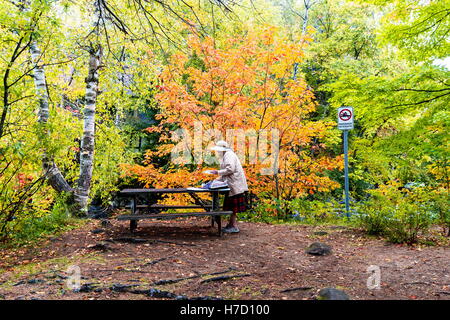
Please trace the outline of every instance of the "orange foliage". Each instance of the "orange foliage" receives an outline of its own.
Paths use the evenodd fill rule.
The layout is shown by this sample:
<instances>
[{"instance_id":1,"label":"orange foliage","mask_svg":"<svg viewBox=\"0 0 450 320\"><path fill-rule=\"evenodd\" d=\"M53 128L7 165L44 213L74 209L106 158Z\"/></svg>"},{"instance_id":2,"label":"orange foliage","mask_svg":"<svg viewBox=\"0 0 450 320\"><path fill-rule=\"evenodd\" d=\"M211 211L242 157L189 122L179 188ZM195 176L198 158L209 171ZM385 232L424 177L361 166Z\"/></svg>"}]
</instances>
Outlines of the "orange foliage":
<instances>
[{"instance_id":1,"label":"orange foliage","mask_svg":"<svg viewBox=\"0 0 450 320\"><path fill-rule=\"evenodd\" d=\"M156 96L161 109L156 118L161 121L158 126L148 128L148 132L160 132L160 145L156 150L148 151L143 165L125 166L127 174L134 175L147 186L160 187L178 187L195 186L211 177L200 173L207 168L204 163L181 165L170 163L163 167L155 167L154 160L163 156L169 155L174 145L171 129L175 126L193 134L196 122L201 123L204 131L211 129L219 130L223 135L227 129L279 130L279 172L271 175L261 175L261 169L266 166L261 163L243 163L251 190L256 193L265 192L280 198L292 198L318 192L326 192L339 186L326 176L326 171L342 167L342 157L335 158L324 155L325 144L312 142L322 139L333 124L320 121L311 121L307 119L316 107L314 96L301 74L293 78L293 67L295 63L301 63L304 55L303 48L308 41L293 42L283 37L279 37L275 28L269 27L262 30L253 31L244 36L238 36L228 39L220 47L216 47L212 38L201 39L191 35L188 40L189 54L181 53L173 55L170 62L161 73L160 78L159 92ZM204 150L212 140L211 137L200 142ZM246 141L247 148L250 142Z\"/></svg>"}]
</instances>

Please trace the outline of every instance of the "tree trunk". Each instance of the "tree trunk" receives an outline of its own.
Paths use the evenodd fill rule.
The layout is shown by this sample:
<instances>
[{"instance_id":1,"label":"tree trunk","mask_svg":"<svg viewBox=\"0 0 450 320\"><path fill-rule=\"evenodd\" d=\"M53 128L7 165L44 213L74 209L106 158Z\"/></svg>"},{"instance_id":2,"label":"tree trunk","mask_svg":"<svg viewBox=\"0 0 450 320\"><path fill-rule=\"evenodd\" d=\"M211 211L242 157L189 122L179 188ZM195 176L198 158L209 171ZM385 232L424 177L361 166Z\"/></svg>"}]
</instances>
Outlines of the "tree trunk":
<instances>
[{"instance_id":1,"label":"tree trunk","mask_svg":"<svg viewBox=\"0 0 450 320\"><path fill-rule=\"evenodd\" d=\"M310 0L304 0L304 4L305 8L304 16L302 28L302 34L305 35L306 33L307 28L309 20L309 10L311 7Z\"/></svg>"},{"instance_id":2,"label":"tree trunk","mask_svg":"<svg viewBox=\"0 0 450 320\"><path fill-rule=\"evenodd\" d=\"M89 52L90 56L88 75L86 79L86 89L85 100L86 102L83 113L84 117L84 124L83 135L81 140L80 161L80 173L77 187L75 193L75 200L81 211L87 214L87 208L93 168L95 135L95 113L98 84L98 70L100 66L102 55L102 48L100 44L95 47L91 47Z\"/></svg>"},{"instance_id":3,"label":"tree trunk","mask_svg":"<svg viewBox=\"0 0 450 320\"><path fill-rule=\"evenodd\" d=\"M30 52L32 61L36 64L33 74L35 86L36 94L39 100L38 122L44 127L45 134L48 135L47 129L45 127L48 121L49 115L49 108L47 88L44 69L42 65L40 65L39 60L41 57L41 52L35 40L30 44ZM53 160L52 157L47 154L46 150L43 151L42 160L44 173L50 185L58 192L72 192L73 190L67 182Z\"/></svg>"},{"instance_id":4,"label":"tree trunk","mask_svg":"<svg viewBox=\"0 0 450 320\"><path fill-rule=\"evenodd\" d=\"M40 64L41 52L35 40L30 43L29 50L32 62L35 66L33 73L36 95L39 101L38 117L38 121L43 128L46 136L49 135L46 126L49 116L49 108L47 88L44 67ZM45 149L44 149L42 157L42 165L44 170L44 174L50 185L58 192L72 192L73 190L63 176L51 157L47 153ZM25 1L18 5L22 11L29 12L31 7L30 1Z\"/></svg>"}]
</instances>

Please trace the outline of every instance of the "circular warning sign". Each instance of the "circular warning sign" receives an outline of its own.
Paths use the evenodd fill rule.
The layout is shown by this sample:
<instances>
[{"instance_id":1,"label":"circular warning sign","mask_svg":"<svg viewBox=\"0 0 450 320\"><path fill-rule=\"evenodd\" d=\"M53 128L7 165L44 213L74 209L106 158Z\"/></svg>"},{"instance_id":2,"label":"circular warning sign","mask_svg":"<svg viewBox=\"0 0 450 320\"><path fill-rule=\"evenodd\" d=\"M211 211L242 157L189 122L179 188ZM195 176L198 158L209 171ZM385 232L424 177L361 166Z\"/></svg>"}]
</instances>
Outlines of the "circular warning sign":
<instances>
[{"instance_id":1,"label":"circular warning sign","mask_svg":"<svg viewBox=\"0 0 450 320\"><path fill-rule=\"evenodd\" d=\"M349 121L352 117L352 111L349 109L342 109L339 113L339 119L343 121Z\"/></svg>"}]
</instances>

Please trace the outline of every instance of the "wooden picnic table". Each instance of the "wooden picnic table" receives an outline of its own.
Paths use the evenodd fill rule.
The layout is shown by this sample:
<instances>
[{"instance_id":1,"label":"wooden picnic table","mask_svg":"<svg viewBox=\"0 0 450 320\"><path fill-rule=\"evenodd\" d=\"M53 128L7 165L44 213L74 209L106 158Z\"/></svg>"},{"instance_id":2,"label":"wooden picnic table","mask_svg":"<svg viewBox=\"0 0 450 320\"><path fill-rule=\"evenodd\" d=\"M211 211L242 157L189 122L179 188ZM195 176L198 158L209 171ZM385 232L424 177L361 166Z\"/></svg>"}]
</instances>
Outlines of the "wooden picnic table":
<instances>
[{"instance_id":1,"label":"wooden picnic table","mask_svg":"<svg viewBox=\"0 0 450 320\"><path fill-rule=\"evenodd\" d=\"M186 188L165 188L161 189L151 188L146 188L142 189L124 189L119 192L119 197L130 197L130 203L131 215L122 215L117 218L119 220L130 220L130 231L133 232L137 227L137 221L144 219L173 219L181 217L198 216L196 217L207 216L211 216L211 224L213 227L215 222L217 223L219 237L222 233L221 226L221 217L224 215L230 215L233 211L220 211L219 196L228 192L230 188L216 189ZM189 194L194 201L196 205L164 205L152 203L148 200L140 204L138 202L139 197L146 196L153 194L174 194L176 193L184 193ZM151 210L166 210L168 209L204 209L204 212L184 212L157 214L144 212ZM205 203L202 199L198 197L197 193L208 193L212 195L212 199L211 204Z\"/></svg>"}]
</instances>

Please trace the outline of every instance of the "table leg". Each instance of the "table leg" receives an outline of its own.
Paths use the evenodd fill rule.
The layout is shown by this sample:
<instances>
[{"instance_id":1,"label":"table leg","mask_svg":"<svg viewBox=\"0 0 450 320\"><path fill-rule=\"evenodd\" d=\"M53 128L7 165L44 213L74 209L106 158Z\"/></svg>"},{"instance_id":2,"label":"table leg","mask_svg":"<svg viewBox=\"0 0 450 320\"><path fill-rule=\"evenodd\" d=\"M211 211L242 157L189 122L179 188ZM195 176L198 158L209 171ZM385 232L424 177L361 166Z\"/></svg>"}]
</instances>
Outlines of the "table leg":
<instances>
[{"instance_id":1,"label":"table leg","mask_svg":"<svg viewBox=\"0 0 450 320\"><path fill-rule=\"evenodd\" d=\"M212 211L215 211L219 209L219 193L217 192L213 192L212 207Z\"/></svg>"},{"instance_id":2,"label":"table leg","mask_svg":"<svg viewBox=\"0 0 450 320\"><path fill-rule=\"evenodd\" d=\"M137 200L135 196L134 196L131 201L131 214L134 215L136 214L136 208ZM134 232L136 230L137 226L137 220L130 220L130 232Z\"/></svg>"},{"instance_id":3,"label":"table leg","mask_svg":"<svg viewBox=\"0 0 450 320\"><path fill-rule=\"evenodd\" d=\"M216 211L218 209L219 205L219 196L218 192L213 192L212 195L212 204L211 211ZM213 216L211 216L211 226L214 227L215 217Z\"/></svg>"},{"instance_id":4,"label":"table leg","mask_svg":"<svg viewBox=\"0 0 450 320\"><path fill-rule=\"evenodd\" d=\"M218 227L218 232L219 238L222 234L222 225L221 216L219 215L217 216L215 216Z\"/></svg>"}]
</instances>

